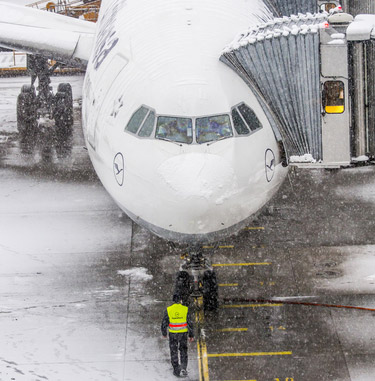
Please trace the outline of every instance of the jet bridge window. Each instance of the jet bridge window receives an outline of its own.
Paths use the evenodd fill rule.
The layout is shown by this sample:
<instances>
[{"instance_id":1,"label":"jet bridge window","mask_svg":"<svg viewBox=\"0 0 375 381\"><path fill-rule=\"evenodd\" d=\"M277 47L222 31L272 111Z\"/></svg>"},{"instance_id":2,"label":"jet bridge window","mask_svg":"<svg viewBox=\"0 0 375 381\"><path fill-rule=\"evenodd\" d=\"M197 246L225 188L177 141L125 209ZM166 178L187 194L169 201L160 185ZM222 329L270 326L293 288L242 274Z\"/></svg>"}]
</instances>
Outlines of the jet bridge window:
<instances>
[{"instance_id":1,"label":"jet bridge window","mask_svg":"<svg viewBox=\"0 0 375 381\"><path fill-rule=\"evenodd\" d=\"M323 100L324 112L331 114L340 114L344 112L345 104L344 87L344 83L340 81L328 81L324 83L323 97L322 95Z\"/></svg>"},{"instance_id":2,"label":"jet bridge window","mask_svg":"<svg viewBox=\"0 0 375 381\"><path fill-rule=\"evenodd\" d=\"M253 132L257 130L262 128L262 125L252 109L244 103L240 104L232 109L232 115L234 126L236 130L239 135L247 135L250 131Z\"/></svg>"},{"instance_id":3,"label":"jet bridge window","mask_svg":"<svg viewBox=\"0 0 375 381\"><path fill-rule=\"evenodd\" d=\"M323 12L325 12L323 11L328 12L332 9L336 8L337 6L337 4L336 3L326 2L328 3L323 3L320 7L320 8Z\"/></svg>"},{"instance_id":4,"label":"jet bridge window","mask_svg":"<svg viewBox=\"0 0 375 381\"><path fill-rule=\"evenodd\" d=\"M128 123L125 129L125 130L130 132L136 134L146 117L149 111L146 107L142 106L133 114Z\"/></svg>"},{"instance_id":5,"label":"jet bridge window","mask_svg":"<svg viewBox=\"0 0 375 381\"><path fill-rule=\"evenodd\" d=\"M188 118L184 118L165 116L159 116L157 119L156 133L155 137L158 139L172 141L174 142L191 144L193 141L193 136L192 119Z\"/></svg>"},{"instance_id":6,"label":"jet bridge window","mask_svg":"<svg viewBox=\"0 0 375 381\"><path fill-rule=\"evenodd\" d=\"M196 119L196 140L199 144L218 140L233 136L229 115L218 115L214 116L206 117Z\"/></svg>"}]
</instances>

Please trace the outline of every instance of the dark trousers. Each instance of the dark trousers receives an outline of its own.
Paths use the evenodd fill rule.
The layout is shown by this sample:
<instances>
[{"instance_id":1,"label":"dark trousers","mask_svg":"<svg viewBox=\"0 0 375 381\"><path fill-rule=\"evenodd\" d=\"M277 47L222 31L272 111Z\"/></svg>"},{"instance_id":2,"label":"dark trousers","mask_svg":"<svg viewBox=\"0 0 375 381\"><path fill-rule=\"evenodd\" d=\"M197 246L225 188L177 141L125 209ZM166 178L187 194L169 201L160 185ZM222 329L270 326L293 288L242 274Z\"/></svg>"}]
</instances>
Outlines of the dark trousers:
<instances>
[{"instance_id":1,"label":"dark trousers","mask_svg":"<svg viewBox=\"0 0 375 381\"><path fill-rule=\"evenodd\" d=\"M184 333L169 333L169 341L171 357L171 362L174 370L181 369L187 369L188 359L187 346L188 332ZM179 365L179 357L178 353L180 353L180 368Z\"/></svg>"}]
</instances>

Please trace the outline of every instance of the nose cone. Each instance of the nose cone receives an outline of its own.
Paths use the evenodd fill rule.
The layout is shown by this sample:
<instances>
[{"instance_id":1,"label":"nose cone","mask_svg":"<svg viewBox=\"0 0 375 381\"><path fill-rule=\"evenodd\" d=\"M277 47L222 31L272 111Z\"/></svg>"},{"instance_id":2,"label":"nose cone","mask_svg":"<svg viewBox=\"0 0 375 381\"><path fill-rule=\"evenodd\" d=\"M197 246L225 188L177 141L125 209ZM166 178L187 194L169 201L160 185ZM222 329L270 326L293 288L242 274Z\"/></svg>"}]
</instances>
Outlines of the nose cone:
<instances>
[{"instance_id":1,"label":"nose cone","mask_svg":"<svg viewBox=\"0 0 375 381\"><path fill-rule=\"evenodd\" d=\"M222 206L226 200L236 193L237 185L237 180L233 169L230 164L223 158L219 156L211 154L195 153L189 153L172 157L164 162L160 166L158 170L159 174L164 181L169 200L176 213L188 217L185 221L180 221L179 225L188 224L191 233L201 233L212 228L213 221L217 221L220 226L225 218L225 212Z\"/></svg>"},{"instance_id":2,"label":"nose cone","mask_svg":"<svg viewBox=\"0 0 375 381\"><path fill-rule=\"evenodd\" d=\"M159 168L159 173L169 187L174 191L176 196L185 200L190 198L206 200L211 202L220 201L217 197L223 195L223 192L230 190L236 182L236 178L233 170L227 161L219 156L210 154L194 153L190 153L172 157L164 162Z\"/></svg>"}]
</instances>

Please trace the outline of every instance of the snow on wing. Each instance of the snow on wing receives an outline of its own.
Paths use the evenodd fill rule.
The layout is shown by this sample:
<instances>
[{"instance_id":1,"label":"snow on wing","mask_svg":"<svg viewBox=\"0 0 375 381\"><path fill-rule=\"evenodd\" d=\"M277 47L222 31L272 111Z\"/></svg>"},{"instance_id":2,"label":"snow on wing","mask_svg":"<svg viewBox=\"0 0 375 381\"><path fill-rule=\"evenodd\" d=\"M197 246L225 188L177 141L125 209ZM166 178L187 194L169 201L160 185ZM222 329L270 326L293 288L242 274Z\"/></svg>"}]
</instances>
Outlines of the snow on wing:
<instances>
[{"instance_id":1,"label":"snow on wing","mask_svg":"<svg viewBox=\"0 0 375 381\"><path fill-rule=\"evenodd\" d=\"M84 20L79 20L61 15L2 2L0 2L0 46L18 50L33 54L40 54L44 56L72 64L81 65L86 65L91 53L93 45L95 29L95 24Z\"/></svg>"}]
</instances>

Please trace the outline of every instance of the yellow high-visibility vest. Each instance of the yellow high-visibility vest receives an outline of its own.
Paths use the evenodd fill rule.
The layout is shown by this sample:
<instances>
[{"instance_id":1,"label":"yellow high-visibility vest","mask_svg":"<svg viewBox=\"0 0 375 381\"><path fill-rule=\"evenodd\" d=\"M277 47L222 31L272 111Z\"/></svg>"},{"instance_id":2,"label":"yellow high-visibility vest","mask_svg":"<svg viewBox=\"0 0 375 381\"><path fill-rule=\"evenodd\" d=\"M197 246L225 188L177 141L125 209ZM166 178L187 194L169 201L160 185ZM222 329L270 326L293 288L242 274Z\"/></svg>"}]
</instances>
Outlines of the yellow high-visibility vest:
<instances>
[{"instance_id":1,"label":"yellow high-visibility vest","mask_svg":"<svg viewBox=\"0 0 375 381\"><path fill-rule=\"evenodd\" d=\"M173 304L173 305L167 308L168 315L169 319L169 332L174 333L181 333L188 332L187 315L188 311L188 307L184 306L181 304Z\"/></svg>"}]
</instances>

